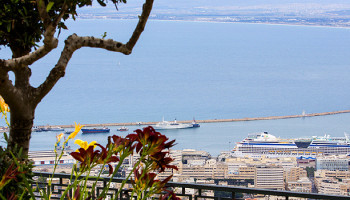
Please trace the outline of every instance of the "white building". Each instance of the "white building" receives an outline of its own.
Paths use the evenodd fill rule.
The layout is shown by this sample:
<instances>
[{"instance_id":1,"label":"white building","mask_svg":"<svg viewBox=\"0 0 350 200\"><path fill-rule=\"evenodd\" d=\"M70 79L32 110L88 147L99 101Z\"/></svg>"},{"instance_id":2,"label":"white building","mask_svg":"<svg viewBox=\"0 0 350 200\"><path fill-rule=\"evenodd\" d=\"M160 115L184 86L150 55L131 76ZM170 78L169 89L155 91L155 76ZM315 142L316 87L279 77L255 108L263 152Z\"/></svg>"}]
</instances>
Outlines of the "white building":
<instances>
[{"instance_id":1,"label":"white building","mask_svg":"<svg viewBox=\"0 0 350 200\"><path fill-rule=\"evenodd\" d=\"M332 155L334 156L317 157L316 160L316 170L324 170L337 171L335 170L344 171L348 171L349 169L349 158L345 156L338 156Z\"/></svg>"},{"instance_id":2,"label":"white building","mask_svg":"<svg viewBox=\"0 0 350 200\"><path fill-rule=\"evenodd\" d=\"M34 162L34 166L53 165L55 164L56 155L54 151L30 151L28 154L30 159ZM60 165L66 164L67 165L71 165L75 163L75 159L69 154L73 151L71 150L65 150L63 154L61 159L59 160L57 164ZM57 154L60 155L61 153L61 151L57 151Z\"/></svg>"}]
</instances>

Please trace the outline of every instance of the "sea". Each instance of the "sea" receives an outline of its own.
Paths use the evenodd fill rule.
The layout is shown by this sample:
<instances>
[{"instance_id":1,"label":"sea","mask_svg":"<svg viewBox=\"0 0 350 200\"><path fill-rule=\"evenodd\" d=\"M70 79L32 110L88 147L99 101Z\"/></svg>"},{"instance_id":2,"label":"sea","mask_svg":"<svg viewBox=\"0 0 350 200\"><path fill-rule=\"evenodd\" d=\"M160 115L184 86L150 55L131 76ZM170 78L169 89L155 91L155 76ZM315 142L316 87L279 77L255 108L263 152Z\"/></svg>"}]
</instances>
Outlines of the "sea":
<instances>
[{"instance_id":1,"label":"sea","mask_svg":"<svg viewBox=\"0 0 350 200\"><path fill-rule=\"evenodd\" d=\"M235 118L276 116L324 112L350 109L350 29L346 28L307 26L230 23L150 20L130 56L95 48L82 48L75 52L67 68L65 75L37 107L35 118L35 125L64 125L78 123L87 124L161 121L163 117L167 121L180 120L230 119ZM215 156L234 147L235 143L240 141L250 133L265 131L282 138L292 138L319 135L343 136L345 132L350 132L350 113L307 118L236 122L216 123L202 123L200 128L161 131L171 139L177 139L175 149L189 149L204 150ZM35 88L41 84L57 61L63 48L64 42L68 35L75 33L81 36L90 36L111 38L124 43L128 42L137 20L95 19L79 19L67 22L68 30L61 30L59 47L43 59L32 65L31 83ZM33 132L30 146L31 151L53 149L57 132ZM107 143L107 136L115 134L127 134L116 131L117 127L111 127L111 134L78 134L77 138L89 141L95 140L103 144ZM11 54L8 48L1 48L1 58L10 58ZM143 126L130 126L130 133ZM73 148L78 147L71 142Z\"/></svg>"}]
</instances>

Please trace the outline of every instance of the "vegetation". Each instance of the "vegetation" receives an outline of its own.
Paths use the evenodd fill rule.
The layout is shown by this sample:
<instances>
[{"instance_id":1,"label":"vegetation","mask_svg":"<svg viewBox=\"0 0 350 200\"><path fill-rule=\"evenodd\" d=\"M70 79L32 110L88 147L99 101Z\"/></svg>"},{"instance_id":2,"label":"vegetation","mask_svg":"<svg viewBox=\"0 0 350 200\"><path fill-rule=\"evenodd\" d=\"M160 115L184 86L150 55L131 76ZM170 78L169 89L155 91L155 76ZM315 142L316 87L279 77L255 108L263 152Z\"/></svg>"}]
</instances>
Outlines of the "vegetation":
<instances>
[{"instance_id":1,"label":"vegetation","mask_svg":"<svg viewBox=\"0 0 350 200\"><path fill-rule=\"evenodd\" d=\"M315 168L313 167L306 167L305 170L307 171L307 175L309 178L313 178L314 176Z\"/></svg>"},{"instance_id":2,"label":"vegetation","mask_svg":"<svg viewBox=\"0 0 350 200\"><path fill-rule=\"evenodd\" d=\"M109 51L119 52L126 55L130 54L143 31L153 6L153 0L145 0L141 16L139 16L139 21L129 40L126 44L110 39L87 37L82 37L75 34L69 36L65 41L65 45L59 58L56 65L52 68L47 78L42 84L35 88L30 84L31 70L31 66L36 62L50 53L53 49L57 48L58 42L57 36L62 29L68 29L64 21L70 18L74 19L77 15L77 8L84 7L92 5L92 0L8 0L0 5L0 45L11 48L12 54L12 58L7 60L0 58L0 94L8 104L11 110L10 127L10 131L8 141L8 149L14 151L16 144L21 147L24 155L28 154L31 131L35 114L35 109L40 102L51 90L55 85L59 79L65 75L66 68L74 52L83 47L92 47L105 49ZM126 0L109 0L117 7L121 3L126 3ZM107 0L96 0L102 6L106 6ZM14 84L9 77L9 72L13 72L15 79Z\"/></svg>"},{"instance_id":3,"label":"vegetation","mask_svg":"<svg viewBox=\"0 0 350 200\"><path fill-rule=\"evenodd\" d=\"M94 141L90 143L78 139L74 141L81 147L70 155L77 161L72 168L70 183L59 196L60 199L105 199L109 193L109 189L113 178L119 173L124 160L133 154L137 154L138 159L130 172L121 184L120 188L114 195L114 199L118 199L119 195L127 181L131 179L132 186L130 199L134 199L134 195L139 200L143 200L151 198L155 195L160 199L178 199L174 193L166 188L165 184L172 178L172 174L163 180L159 180L156 178L158 174L163 172L167 169L177 169L176 165L170 165L173 160L169 155L169 148L173 147L175 140L169 141L167 137L156 131L151 126L133 131L136 132L123 137L114 135L108 137L108 143L105 147ZM0 148L1 179L0 184L0 199L36 199L32 186L32 172L33 165L21 154L14 154L9 150ZM41 198L49 200L54 192L52 183L57 167L64 153L65 147L69 140L73 140L82 127L80 124L76 124L75 129L63 143L63 149L58 153L57 149L64 133L58 134L55 146L55 152L56 158L52 175L47 180L40 178L37 184L37 188L40 194ZM99 173L96 177L91 177L90 173L99 166L108 166L109 181L101 192L96 192L97 183L104 171L104 167L100 167ZM92 188L88 187L88 182L91 178L95 179ZM113 169L112 163L118 163ZM47 187L44 187L43 182L47 182ZM73 193L68 192L73 190ZM86 175L84 179L83 175Z\"/></svg>"}]
</instances>

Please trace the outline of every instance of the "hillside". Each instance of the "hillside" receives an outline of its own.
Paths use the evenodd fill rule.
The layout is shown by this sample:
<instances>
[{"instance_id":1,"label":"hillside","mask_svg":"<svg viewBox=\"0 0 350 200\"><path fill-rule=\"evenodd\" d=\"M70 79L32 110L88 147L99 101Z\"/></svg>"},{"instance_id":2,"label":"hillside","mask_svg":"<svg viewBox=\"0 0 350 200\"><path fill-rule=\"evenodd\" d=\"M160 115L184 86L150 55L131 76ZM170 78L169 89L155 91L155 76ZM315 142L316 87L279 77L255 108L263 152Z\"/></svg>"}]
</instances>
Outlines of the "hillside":
<instances>
[{"instance_id":1,"label":"hillside","mask_svg":"<svg viewBox=\"0 0 350 200\"><path fill-rule=\"evenodd\" d=\"M209 21L242 22L265 23L274 23L303 24L316 25L339 26L350 26L350 2L347 0L221 0L217 1L207 0L194 0L190 1L186 0L171 1L167 0L156 0L154 6L151 19L176 20ZM95 4L94 6L80 10L80 16L84 18L136 18L140 11L143 1L139 0L130 1L126 4L119 5L119 11L116 12L115 7L110 4L107 8L103 8Z\"/></svg>"}]
</instances>

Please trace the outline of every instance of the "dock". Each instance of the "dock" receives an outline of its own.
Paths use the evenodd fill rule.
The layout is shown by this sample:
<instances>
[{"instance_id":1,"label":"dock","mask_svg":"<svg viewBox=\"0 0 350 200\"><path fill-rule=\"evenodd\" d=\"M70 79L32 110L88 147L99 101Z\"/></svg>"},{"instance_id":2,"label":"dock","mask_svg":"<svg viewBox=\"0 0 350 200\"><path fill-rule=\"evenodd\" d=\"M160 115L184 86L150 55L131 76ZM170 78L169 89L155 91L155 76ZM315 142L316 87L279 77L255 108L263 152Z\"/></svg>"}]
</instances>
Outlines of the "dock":
<instances>
[{"instance_id":1,"label":"dock","mask_svg":"<svg viewBox=\"0 0 350 200\"><path fill-rule=\"evenodd\" d=\"M339 114L350 113L350 110L341 110L343 111L339 111L327 112L317 113L305 114L305 113L298 115L277 116L261 117L252 117L233 119L216 119L200 120L196 120L197 123L208 123L229 122L237 122L246 121L267 120L287 119L294 118L299 118L314 117L319 116L334 115ZM121 123L111 123L91 124L84 124L85 127L93 127L112 126L132 126L143 125L141 126L150 125L154 125L158 123L159 122L125 122ZM56 125L65 128L74 128L74 125ZM177 121L180 123L192 123L192 120L186 120L184 121ZM40 127L42 126L37 126Z\"/></svg>"}]
</instances>

